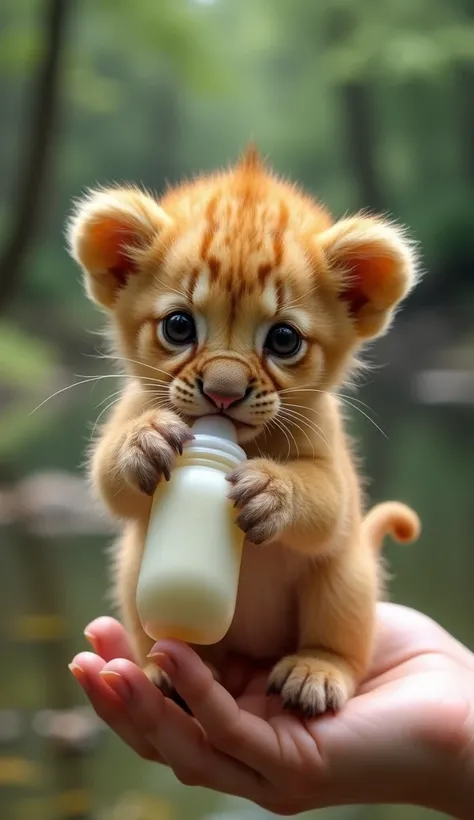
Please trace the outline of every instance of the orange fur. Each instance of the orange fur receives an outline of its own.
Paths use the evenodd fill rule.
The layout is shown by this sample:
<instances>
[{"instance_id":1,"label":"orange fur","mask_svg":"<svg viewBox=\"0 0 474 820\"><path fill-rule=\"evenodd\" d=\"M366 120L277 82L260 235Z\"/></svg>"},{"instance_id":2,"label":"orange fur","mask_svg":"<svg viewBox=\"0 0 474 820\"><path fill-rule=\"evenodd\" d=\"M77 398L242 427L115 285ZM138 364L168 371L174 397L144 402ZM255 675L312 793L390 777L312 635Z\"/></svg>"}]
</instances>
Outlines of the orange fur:
<instances>
[{"instance_id":1,"label":"orange fur","mask_svg":"<svg viewBox=\"0 0 474 820\"><path fill-rule=\"evenodd\" d=\"M416 257L402 230L380 217L358 215L335 222L321 205L267 170L252 150L232 170L194 180L170 190L159 202L133 186L89 193L79 204L69 226L70 251L84 271L88 294L108 311L115 350L127 374L127 386L94 445L91 463L92 483L113 514L123 520L124 533L117 551L115 588L123 616L134 637L138 660L144 665L152 642L141 630L135 603L136 586L152 495L159 479L167 477L197 415L223 411L225 400L249 459L229 477L229 494L237 506L238 523L246 533L236 614L227 636L217 645L198 650L218 671L229 651L277 661L269 681L269 691L281 694L286 705L310 715L342 707L365 673L372 649L375 604L380 593L379 548L385 532L407 541L418 536L419 521L405 505L381 504L363 519L363 498L351 448L343 426L338 388L351 373L363 342L386 331L399 304L417 281ZM193 331L185 344L170 338L169 316L180 312L178 327ZM288 344L288 332L297 345L286 359L275 344ZM281 322L287 330L273 330Z\"/></svg>"}]
</instances>

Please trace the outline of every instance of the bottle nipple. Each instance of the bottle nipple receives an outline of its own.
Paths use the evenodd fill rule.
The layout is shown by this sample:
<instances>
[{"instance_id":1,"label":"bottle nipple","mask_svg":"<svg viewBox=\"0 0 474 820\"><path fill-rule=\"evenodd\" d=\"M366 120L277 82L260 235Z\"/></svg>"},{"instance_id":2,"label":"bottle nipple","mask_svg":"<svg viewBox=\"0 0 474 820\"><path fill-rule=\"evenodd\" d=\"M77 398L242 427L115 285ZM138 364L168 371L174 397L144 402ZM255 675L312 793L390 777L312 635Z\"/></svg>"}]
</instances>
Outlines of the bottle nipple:
<instances>
[{"instance_id":1,"label":"bottle nipple","mask_svg":"<svg viewBox=\"0 0 474 820\"><path fill-rule=\"evenodd\" d=\"M246 453L238 443L237 431L231 420L226 417L216 414L198 417L192 426L193 439L185 443L183 450L189 457L193 454L208 455L214 454L229 459L237 465L246 459ZM233 465L229 464L229 470Z\"/></svg>"},{"instance_id":2,"label":"bottle nipple","mask_svg":"<svg viewBox=\"0 0 474 820\"><path fill-rule=\"evenodd\" d=\"M193 434L217 437L233 443L237 443L237 433L235 427L227 417L215 414L206 416L199 417L192 426Z\"/></svg>"}]
</instances>

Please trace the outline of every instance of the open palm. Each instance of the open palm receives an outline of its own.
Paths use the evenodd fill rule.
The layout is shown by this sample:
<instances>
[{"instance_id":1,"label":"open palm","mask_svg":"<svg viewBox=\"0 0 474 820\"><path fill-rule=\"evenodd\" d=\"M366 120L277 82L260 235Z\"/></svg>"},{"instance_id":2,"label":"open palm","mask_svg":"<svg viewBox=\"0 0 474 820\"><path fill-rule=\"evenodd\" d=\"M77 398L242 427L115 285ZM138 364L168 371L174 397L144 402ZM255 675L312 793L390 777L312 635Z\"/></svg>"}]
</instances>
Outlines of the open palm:
<instances>
[{"instance_id":1,"label":"open palm","mask_svg":"<svg viewBox=\"0 0 474 820\"><path fill-rule=\"evenodd\" d=\"M446 800L462 802L472 799L469 817L474 815L474 793L465 795L466 768L474 767L474 655L429 618L413 610L391 604L379 604L377 648L369 675L357 694L339 714L305 720L282 710L279 698L265 695L269 668L257 667L242 659L231 659L220 686L190 647L169 640L156 645L157 661L169 674L178 691L192 709L192 718L160 693L133 662L128 637L124 629L112 618L98 618L85 630L96 652L77 655L71 667L100 717L141 756L169 765L184 784L201 786L244 797L276 813L289 815L324 806L366 803L416 803L438 807Z\"/></svg>"}]
</instances>

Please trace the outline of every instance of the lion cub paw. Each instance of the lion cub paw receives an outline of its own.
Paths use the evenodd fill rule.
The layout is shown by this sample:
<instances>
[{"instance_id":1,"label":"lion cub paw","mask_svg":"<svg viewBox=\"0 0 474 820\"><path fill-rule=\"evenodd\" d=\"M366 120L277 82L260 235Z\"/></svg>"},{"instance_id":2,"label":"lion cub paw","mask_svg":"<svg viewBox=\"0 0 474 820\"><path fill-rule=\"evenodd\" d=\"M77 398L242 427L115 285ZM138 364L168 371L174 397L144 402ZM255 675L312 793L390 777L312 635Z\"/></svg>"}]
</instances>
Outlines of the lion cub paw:
<instances>
[{"instance_id":1,"label":"lion cub paw","mask_svg":"<svg viewBox=\"0 0 474 820\"><path fill-rule=\"evenodd\" d=\"M161 691L163 695L171 700L187 713L191 715L191 711L183 699L178 693L172 684L168 675L155 664L150 663L143 670L150 681Z\"/></svg>"},{"instance_id":2,"label":"lion cub paw","mask_svg":"<svg viewBox=\"0 0 474 820\"><path fill-rule=\"evenodd\" d=\"M238 511L237 524L245 533L248 540L257 545L276 539L293 522L293 487L290 479L281 466L267 459L253 459L237 467L227 478L232 486L228 494Z\"/></svg>"},{"instance_id":3,"label":"lion cub paw","mask_svg":"<svg viewBox=\"0 0 474 820\"><path fill-rule=\"evenodd\" d=\"M283 658L273 669L269 677L267 693L281 695L283 702L283 708L301 713L304 717L311 718L329 711L338 712L355 692L355 676L349 666L343 659L329 653L315 651L314 655L309 652Z\"/></svg>"},{"instance_id":4,"label":"lion cub paw","mask_svg":"<svg viewBox=\"0 0 474 820\"><path fill-rule=\"evenodd\" d=\"M162 477L169 480L176 455L182 454L185 442L191 440L193 436L188 426L172 412L164 411L159 412L151 411L144 414L129 425L120 450L120 468L128 483L148 495L152 495Z\"/></svg>"}]
</instances>

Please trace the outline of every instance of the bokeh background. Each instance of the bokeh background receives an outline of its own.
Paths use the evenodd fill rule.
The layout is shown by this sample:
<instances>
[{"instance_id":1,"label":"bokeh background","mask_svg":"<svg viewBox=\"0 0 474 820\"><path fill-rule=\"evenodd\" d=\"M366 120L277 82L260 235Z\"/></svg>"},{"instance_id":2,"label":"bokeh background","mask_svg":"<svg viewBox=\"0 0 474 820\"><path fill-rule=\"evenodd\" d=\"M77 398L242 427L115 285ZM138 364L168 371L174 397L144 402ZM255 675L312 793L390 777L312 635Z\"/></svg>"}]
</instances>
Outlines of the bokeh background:
<instances>
[{"instance_id":1,"label":"bokeh background","mask_svg":"<svg viewBox=\"0 0 474 820\"><path fill-rule=\"evenodd\" d=\"M415 506L425 523L421 542L407 549L387 543L386 552L392 572L391 598L426 611L474 649L474 498L472 489L474 376L473 283L474 249L474 0L316 0L81 0L2 0L0 7L0 629L0 814L3 820L238 820L259 820L270 815L241 801L181 787L167 770L139 760L95 720L66 668L71 656L86 646L81 631L90 618L109 611L106 547L112 536L88 496L83 479L83 454L95 423L118 389L114 379L93 379L111 372L99 358L101 316L84 298L78 272L65 252L64 223L72 201L90 185L127 179L159 191L169 182L234 161L251 138L278 171L298 180L339 215L363 207L384 211L408 225L422 249L425 276L390 333L370 354L375 366L364 378L351 422L365 460L371 501L395 496ZM434 815L415 808L351 807L319 812L318 818L416 820Z\"/></svg>"}]
</instances>

